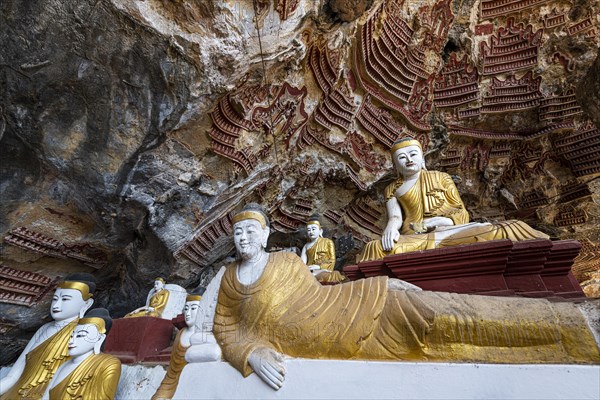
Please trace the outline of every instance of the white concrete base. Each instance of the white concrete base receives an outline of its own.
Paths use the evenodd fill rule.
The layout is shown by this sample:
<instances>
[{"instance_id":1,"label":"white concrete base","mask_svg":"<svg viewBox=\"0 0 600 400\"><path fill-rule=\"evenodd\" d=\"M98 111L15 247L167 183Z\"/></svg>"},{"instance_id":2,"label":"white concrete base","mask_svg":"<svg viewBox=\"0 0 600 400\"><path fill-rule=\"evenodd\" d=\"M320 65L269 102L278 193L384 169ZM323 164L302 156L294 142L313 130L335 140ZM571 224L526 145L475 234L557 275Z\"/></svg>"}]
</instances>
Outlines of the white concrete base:
<instances>
[{"instance_id":1,"label":"white concrete base","mask_svg":"<svg viewBox=\"0 0 600 400\"><path fill-rule=\"evenodd\" d=\"M521 365L393 362L353 361L286 359L287 372L284 386L278 391L274 391L253 374L244 379L241 374L226 362L216 362L189 364L183 369L175 399L362 399L567 399L600 399L600 366L574 365Z\"/></svg>"},{"instance_id":2,"label":"white concrete base","mask_svg":"<svg viewBox=\"0 0 600 400\"><path fill-rule=\"evenodd\" d=\"M150 367L138 365L123 365L115 399L151 399L159 386L166 372L165 368L161 366Z\"/></svg>"}]
</instances>

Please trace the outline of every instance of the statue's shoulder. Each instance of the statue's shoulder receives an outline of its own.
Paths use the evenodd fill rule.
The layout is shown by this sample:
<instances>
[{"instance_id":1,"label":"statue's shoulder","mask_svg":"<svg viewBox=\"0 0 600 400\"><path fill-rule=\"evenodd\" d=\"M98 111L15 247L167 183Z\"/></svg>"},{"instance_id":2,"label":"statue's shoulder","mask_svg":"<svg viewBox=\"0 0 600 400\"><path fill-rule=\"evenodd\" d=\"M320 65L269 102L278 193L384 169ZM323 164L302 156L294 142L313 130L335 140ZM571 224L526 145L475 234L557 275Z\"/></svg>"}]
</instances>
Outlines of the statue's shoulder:
<instances>
[{"instance_id":1,"label":"statue's shoulder","mask_svg":"<svg viewBox=\"0 0 600 400\"><path fill-rule=\"evenodd\" d=\"M276 264L282 264L299 263L305 266L301 259L296 253L288 251L279 251L277 252L269 253L270 260Z\"/></svg>"},{"instance_id":2,"label":"statue's shoulder","mask_svg":"<svg viewBox=\"0 0 600 400\"><path fill-rule=\"evenodd\" d=\"M428 180L432 182L437 182L445 186L445 187L450 186L454 186L455 184L453 178L448 173L440 171L434 170L427 170L422 172L422 176L424 174L428 176Z\"/></svg>"},{"instance_id":3,"label":"statue's shoulder","mask_svg":"<svg viewBox=\"0 0 600 400\"><path fill-rule=\"evenodd\" d=\"M395 194L396 190L400 187L403 182L403 180L400 176L399 178L397 178L387 186L386 187L384 191L384 195L386 203L389 199L390 199L395 196Z\"/></svg>"},{"instance_id":4,"label":"statue's shoulder","mask_svg":"<svg viewBox=\"0 0 600 400\"><path fill-rule=\"evenodd\" d=\"M438 178L439 179L451 179L451 176L447 173L442 171L434 170L424 170L426 171L422 171L422 173L432 176L434 176Z\"/></svg>"},{"instance_id":5,"label":"statue's shoulder","mask_svg":"<svg viewBox=\"0 0 600 400\"><path fill-rule=\"evenodd\" d=\"M319 239L319 243L320 242L328 244L332 244L334 243L333 240L329 239L330 238L320 237Z\"/></svg>"},{"instance_id":6,"label":"statue's shoulder","mask_svg":"<svg viewBox=\"0 0 600 400\"><path fill-rule=\"evenodd\" d=\"M110 368L121 368L121 361L116 357L110 354L105 353L102 353L95 355L97 364L102 366L102 367L107 369Z\"/></svg>"}]
</instances>

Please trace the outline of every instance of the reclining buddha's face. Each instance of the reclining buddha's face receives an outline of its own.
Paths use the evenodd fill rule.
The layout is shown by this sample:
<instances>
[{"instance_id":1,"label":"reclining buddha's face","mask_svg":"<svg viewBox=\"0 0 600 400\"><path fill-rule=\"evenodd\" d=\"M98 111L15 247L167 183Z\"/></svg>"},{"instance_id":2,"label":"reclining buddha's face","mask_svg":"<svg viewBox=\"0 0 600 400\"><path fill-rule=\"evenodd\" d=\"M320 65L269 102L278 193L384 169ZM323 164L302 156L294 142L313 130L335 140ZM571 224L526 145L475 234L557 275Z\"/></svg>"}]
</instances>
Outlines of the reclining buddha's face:
<instances>
[{"instance_id":1,"label":"reclining buddha's face","mask_svg":"<svg viewBox=\"0 0 600 400\"><path fill-rule=\"evenodd\" d=\"M249 260L254 258L263 252L267 242L269 231L268 227L263 229L261 225L257 220L251 219L247 219L235 223L233 230L234 242L238 254L242 260Z\"/></svg>"}]
</instances>

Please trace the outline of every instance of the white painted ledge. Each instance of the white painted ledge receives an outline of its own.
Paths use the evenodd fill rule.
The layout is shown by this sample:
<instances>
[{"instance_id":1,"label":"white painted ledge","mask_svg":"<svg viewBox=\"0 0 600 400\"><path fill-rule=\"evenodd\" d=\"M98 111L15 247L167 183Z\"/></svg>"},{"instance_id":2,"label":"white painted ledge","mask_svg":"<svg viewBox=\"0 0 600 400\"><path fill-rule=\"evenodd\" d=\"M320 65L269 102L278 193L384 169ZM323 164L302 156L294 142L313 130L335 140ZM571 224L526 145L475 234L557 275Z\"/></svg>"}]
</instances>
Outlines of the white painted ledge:
<instances>
[{"instance_id":1,"label":"white painted ledge","mask_svg":"<svg viewBox=\"0 0 600 400\"><path fill-rule=\"evenodd\" d=\"M374 399L571 399L600 399L600 365L526 365L435 363L353 361L286 359L287 372L284 386L278 391L272 390L254 374L244 379L241 374L226 362L217 362L190 364L184 367L174 399Z\"/></svg>"}]
</instances>

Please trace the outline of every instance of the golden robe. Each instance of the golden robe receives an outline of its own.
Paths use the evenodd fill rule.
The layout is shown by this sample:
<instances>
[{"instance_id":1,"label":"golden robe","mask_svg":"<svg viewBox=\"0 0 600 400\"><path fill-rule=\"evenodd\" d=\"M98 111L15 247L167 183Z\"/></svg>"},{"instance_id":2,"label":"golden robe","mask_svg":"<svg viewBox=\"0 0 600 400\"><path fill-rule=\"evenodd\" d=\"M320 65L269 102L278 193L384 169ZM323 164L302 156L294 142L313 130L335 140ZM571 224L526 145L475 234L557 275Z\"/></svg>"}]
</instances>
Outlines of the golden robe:
<instances>
[{"instance_id":1,"label":"golden robe","mask_svg":"<svg viewBox=\"0 0 600 400\"><path fill-rule=\"evenodd\" d=\"M329 239L325 238L319 237L316 242L313 246L306 250L307 261L307 265L319 265L321 269L331 271L333 271L335 264L335 250L333 241Z\"/></svg>"},{"instance_id":2,"label":"golden robe","mask_svg":"<svg viewBox=\"0 0 600 400\"><path fill-rule=\"evenodd\" d=\"M310 248L306 250L307 261L307 265L319 265L321 269L330 272L324 272L316 274L316 279L320 282L334 283L341 282L347 279L345 276L338 271L334 271L335 261L336 261L334 244L332 240L325 238L319 237L314 245Z\"/></svg>"},{"instance_id":3,"label":"golden robe","mask_svg":"<svg viewBox=\"0 0 600 400\"><path fill-rule=\"evenodd\" d=\"M401 177L384 189L386 202L395 196L401 208L403 220L398 241L394 244L394 248L388 252L383 250L381 240L377 240L367 243L360 257L358 262L381 259L388 255L444 247L501 239L510 239L514 241L528 240L540 238L548 239L547 235L532 228L522 221L512 220L492 224L474 225L444 239L436 246L435 241L435 232L424 234L416 234L410 226L413 223L422 223L424 219L435 217L446 217L451 219L455 226L468 224L469 217L455 184L448 174L438 171L427 171L423 170L412 188L401 196L397 196L396 192L403 182Z\"/></svg>"},{"instance_id":4,"label":"golden robe","mask_svg":"<svg viewBox=\"0 0 600 400\"><path fill-rule=\"evenodd\" d=\"M26 362L24 370L20 378L10 390L0 397L1 400L10 399L41 399L57 368L69 358L68 349L68 342L73 331L79 319L75 319L45 341L34 348L26 356Z\"/></svg>"},{"instance_id":5,"label":"golden robe","mask_svg":"<svg viewBox=\"0 0 600 400\"><path fill-rule=\"evenodd\" d=\"M152 311L146 311L144 310L127 314L124 318L141 317L147 316L154 317L161 317L162 313L166 306L168 301L169 295L169 290L163 289L151 296L148 306L155 309Z\"/></svg>"},{"instance_id":6,"label":"golden robe","mask_svg":"<svg viewBox=\"0 0 600 400\"><path fill-rule=\"evenodd\" d=\"M102 354L93 354L87 358L74 370L57 385L49 391L49 400L111 400L115 397L121 372L121 363L118 358L111 355Z\"/></svg>"},{"instance_id":7,"label":"golden robe","mask_svg":"<svg viewBox=\"0 0 600 400\"><path fill-rule=\"evenodd\" d=\"M185 354L189 346L183 346L181 343L181 337L183 330L180 330L176 335L171 353L169 365L165 376L161 382L160 386L152 397L152 400L171 399L176 391L181 373L183 369L187 364L185 358Z\"/></svg>"},{"instance_id":8,"label":"golden robe","mask_svg":"<svg viewBox=\"0 0 600 400\"><path fill-rule=\"evenodd\" d=\"M512 363L581 363L600 362L599 350L583 316L572 303L551 303L543 299L507 298L418 291L387 290L387 277L370 278L333 286L322 286L313 278L300 258L292 253L272 253L261 277L254 284L244 285L237 280L237 263L229 265L221 282L213 330L225 358L246 377L252 372L248 359L251 353L265 346L290 356L323 359L405 360Z\"/></svg>"}]
</instances>

